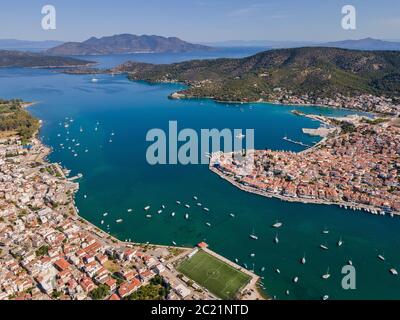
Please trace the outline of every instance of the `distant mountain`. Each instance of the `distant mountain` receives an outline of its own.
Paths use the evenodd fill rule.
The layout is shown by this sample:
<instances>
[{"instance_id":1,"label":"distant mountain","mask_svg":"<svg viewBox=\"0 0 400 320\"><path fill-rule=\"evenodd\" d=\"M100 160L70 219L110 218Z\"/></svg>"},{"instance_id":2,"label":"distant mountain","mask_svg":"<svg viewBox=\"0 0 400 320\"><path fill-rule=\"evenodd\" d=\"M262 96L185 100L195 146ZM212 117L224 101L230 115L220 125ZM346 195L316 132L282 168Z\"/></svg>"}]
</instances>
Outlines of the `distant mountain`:
<instances>
[{"instance_id":1,"label":"distant mountain","mask_svg":"<svg viewBox=\"0 0 400 320\"><path fill-rule=\"evenodd\" d=\"M9 50L43 50L51 48L60 45L64 42L60 41L51 40L39 41L29 41L25 40L9 39L0 39L0 49Z\"/></svg>"},{"instance_id":2,"label":"distant mountain","mask_svg":"<svg viewBox=\"0 0 400 320\"><path fill-rule=\"evenodd\" d=\"M384 51L363 51L347 50L336 48L312 47L270 50L246 58L234 59L197 60L167 65L157 65L133 62L128 62L110 71L113 72L127 72L132 80L144 80L152 82L183 82L188 84L189 88L181 92L186 96L193 97L212 97L217 100L226 101L256 101L260 99L269 101L276 91L281 89L296 95L309 95L315 97L332 97L339 93L348 96L357 96L363 94L398 96L400 91L400 52Z\"/></svg>"},{"instance_id":3,"label":"distant mountain","mask_svg":"<svg viewBox=\"0 0 400 320\"><path fill-rule=\"evenodd\" d=\"M251 47L272 48L276 49L279 48L290 48L306 46L314 45L316 42L302 41L284 41L262 40L231 40L227 41L214 42L206 43L202 44L209 45L215 47Z\"/></svg>"},{"instance_id":4,"label":"distant mountain","mask_svg":"<svg viewBox=\"0 0 400 320\"><path fill-rule=\"evenodd\" d=\"M0 67L44 67L42 68L51 67L69 67L80 66L78 67L87 66L93 64L93 62L72 58L66 57L59 57L46 55L38 53L4 50L0 50Z\"/></svg>"},{"instance_id":5,"label":"distant mountain","mask_svg":"<svg viewBox=\"0 0 400 320\"><path fill-rule=\"evenodd\" d=\"M364 38L366 39L354 40L348 40L332 42L321 42L299 41L282 41L260 40L251 40L247 41L243 40L237 40L208 43L203 43L216 47L259 47L268 49L294 48L307 46L320 47L334 47L346 49L361 50L400 50L400 41L387 41L370 38Z\"/></svg>"},{"instance_id":6,"label":"distant mountain","mask_svg":"<svg viewBox=\"0 0 400 320\"><path fill-rule=\"evenodd\" d=\"M334 47L347 49L360 50L400 50L400 42L385 41L377 39L369 38L357 40L347 40L343 41L331 42L320 44L320 46L329 47Z\"/></svg>"},{"instance_id":7,"label":"distant mountain","mask_svg":"<svg viewBox=\"0 0 400 320\"><path fill-rule=\"evenodd\" d=\"M181 52L200 51L211 50L212 48L202 45L189 43L175 37L164 37L152 35L141 35L122 34L112 36L99 38L93 37L83 42L68 42L46 51L48 54L57 55L95 55L118 54L123 54L141 52L141 53L158 52Z\"/></svg>"}]
</instances>

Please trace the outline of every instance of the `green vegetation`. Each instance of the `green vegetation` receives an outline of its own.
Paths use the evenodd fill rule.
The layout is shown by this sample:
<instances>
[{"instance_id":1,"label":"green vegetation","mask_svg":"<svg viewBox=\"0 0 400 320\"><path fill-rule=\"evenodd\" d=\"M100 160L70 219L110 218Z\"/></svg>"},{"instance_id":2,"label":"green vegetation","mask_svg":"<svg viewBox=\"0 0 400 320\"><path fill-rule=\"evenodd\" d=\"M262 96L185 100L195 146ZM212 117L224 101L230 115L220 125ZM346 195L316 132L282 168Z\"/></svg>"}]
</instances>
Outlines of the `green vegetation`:
<instances>
[{"instance_id":1,"label":"green vegetation","mask_svg":"<svg viewBox=\"0 0 400 320\"><path fill-rule=\"evenodd\" d=\"M141 287L133 293L126 299L130 300L161 300L166 299L170 291L170 286L165 283L164 279L161 276L157 275L151 279L149 284Z\"/></svg>"},{"instance_id":2,"label":"green vegetation","mask_svg":"<svg viewBox=\"0 0 400 320\"><path fill-rule=\"evenodd\" d=\"M39 128L39 121L23 108L23 102L18 99L13 100L0 100L0 133L17 133L24 142L28 142Z\"/></svg>"},{"instance_id":3,"label":"green vegetation","mask_svg":"<svg viewBox=\"0 0 400 320\"><path fill-rule=\"evenodd\" d=\"M90 297L94 300L102 300L109 294L109 290L107 286L103 284L100 284L97 288L93 290L89 293Z\"/></svg>"},{"instance_id":4,"label":"green vegetation","mask_svg":"<svg viewBox=\"0 0 400 320\"><path fill-rule=\"evenodd\" d=\"M348 96L354 96L362 94L371 94L395 97L400 90L400 52L390 51L359 51L334 48L328 48L308 47L265 51L249 57L238 59L195 60L167 65L156 65L143 63L129 62L108 71L115 72L128 72L130 80L143 80L151 82L165 82L176 81L188 84L189 88L179 92L189 97L210 97L222 101L255 101L261 98L267 100L274 96L275 88L283 88L297 95L308 94L310 98L328 97L338 93Z\"/></svg>"},{"instance_id":5,"label":"green vegetation","mask_svg":"<svg viewBox=\"0 0 400 320\"><path fill-rule=\"evenodd\" d=\"M85 66L93 63L93 62L67 57L45 55L40 53L25 52L19 51L0 50L0 67L62 67L81 66Z\"/></svg>"},{"instance_id":6,"label":"green vegetation","mask_svg":"<svg viewBox=\"0 0 400 320\"><path fill-rule=\"evenodd\" d=\"M49 248L49 246L45 245L42 246L38 249L37 249L35 253L36 253L36 256L40 257L48 254Z\"/></svg>"},{"instance_id":7,"label":"green vegetation","mask_svg":"<svg viewBox=\"0 0 400 320\"><path fill-rule=\"evenodd\" d=\"M352 123L346 122L345 121L341 123L340 126L343 133L351 133L355 131L356 130L355 126Z\"/></svg>"},{"instance_id":8,"label":"green vegetation","mask_svg":"<svg viewBox=\"0 0 400 320\"><path fill-rule=\"evenodd\" d=\"M182 273L210 291L214 294L223 299L234 299L238 293L250 280L250 276L247 275L215 257L200 249L194 256L189 259L184 260L178 267L178 271Z\"/></svg>"}]
</instances>

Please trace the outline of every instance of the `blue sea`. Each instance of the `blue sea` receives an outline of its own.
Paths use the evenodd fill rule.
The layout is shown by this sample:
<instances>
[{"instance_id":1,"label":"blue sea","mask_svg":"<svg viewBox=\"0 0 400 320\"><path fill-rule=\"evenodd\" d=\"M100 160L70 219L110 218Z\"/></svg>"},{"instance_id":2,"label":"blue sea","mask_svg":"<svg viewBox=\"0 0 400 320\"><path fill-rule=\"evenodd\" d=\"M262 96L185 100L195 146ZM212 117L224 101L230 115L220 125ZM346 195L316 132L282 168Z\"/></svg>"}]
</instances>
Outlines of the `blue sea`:
<instances>
[{"instance_id":1,"label":"blue sea","mask_svg":"<svg viewBox=\"0 0 400 320\"><path fill-rule=\"evenodd\" d=\"M332 299L400 299L400 278L390 274L389 269L394 267L400 270L400 219L345 210L335 206L289 203L243 192L209 171L207 165L149 165L146 160L146 151L149 144L145 139L147 132L154 128L168 129L168 121L177 121L178 129L191 128L198 132L202 129L255 129L255 148L300 151L304 148L283 140L284 135L311 145L319 139L302 134L302 128L318 128L319 122L291 114L294 109L308 113L339 116L355 113L349 110L318 107L300 107L264 104L245 104L241 105L218 103L208 100L169 100L166 96L184 86L173 84L152 84L128 81L124 75L100 75L94 84L90 75L68 75L49 70L8 68L0 70L0 98L19 98L40 102L28 110L44 121L40 135L43 142L53 148L50 159L73 171L72 175L83 173L79 191L76 195L76 203L83 217L121 239L170 245L174 241L181 246L193 246L200 241L206 241L213 250L252 269L263 278L266 293L279 299L319 299L326 294ZM254 48L242 48L217 54L156 54L96 57L85 57L91 60L95 59L103 67L113 66L127 59L156 63L166 63L196 58L238 57L256 53ZM344 275L340 272L350 259L356 269L356 290L344 290L340 284ZM152 219L147 218L143 207L151 205ZM278 231L270 226L278 220L284 225ZM198 201L210 209L208 213L195 205ZM329 269L331 276L327 281L320 277ZM254 231L259 238L256 242L248 236ZM177 200L190 205L189 209L176 204ZM384 254L386 261L378 260L377 254ZM163 205L167 206L160 215L156 213ZM330 250L320 250L320 244L326 245ZM308 263L299 263L304 254ZM277 234L280 240L278 245L273 240ZM338 239L343 240L343 246L337 246ZM298 284L293 282L294 276L299 278ZM123 219L123 223L116 223L116 219ZM183 218L187 212L190 219ZM110 214L103 218L104 211Z\"/></svg>"}]
</instances>

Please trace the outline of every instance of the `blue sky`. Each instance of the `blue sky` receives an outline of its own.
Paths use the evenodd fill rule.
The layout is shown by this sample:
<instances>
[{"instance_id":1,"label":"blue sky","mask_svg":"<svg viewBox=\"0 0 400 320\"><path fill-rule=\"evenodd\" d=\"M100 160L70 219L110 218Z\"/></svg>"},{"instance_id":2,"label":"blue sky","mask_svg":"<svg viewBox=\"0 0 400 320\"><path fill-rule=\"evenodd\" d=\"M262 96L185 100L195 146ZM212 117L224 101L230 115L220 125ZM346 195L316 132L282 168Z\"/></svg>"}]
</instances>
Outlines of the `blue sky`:
<instances>
[{"instance_id":1,"label":"blue sky","mask_svg":"<svg viewBox=\"0 0 400 320\"><path fill-rule=\"evenodd\" d=\"M394 0L231 0L102 0L1 0L0 9L0 39L13 38L31 40L40 40L49 39L69 41L81 41L93 36L111 35L119 33L152 34L168 36L177 36L188 41L205 42L232 40L333 40L353 38L371 37L389 39L400 39L400 0ZM353 4L357 10L357 31L346 31L341 28L341 7L346 4ZM57 30L45 31L41 29L41 7L47 4L55 5L57 12Z\"/></svg>"}]
</instances>

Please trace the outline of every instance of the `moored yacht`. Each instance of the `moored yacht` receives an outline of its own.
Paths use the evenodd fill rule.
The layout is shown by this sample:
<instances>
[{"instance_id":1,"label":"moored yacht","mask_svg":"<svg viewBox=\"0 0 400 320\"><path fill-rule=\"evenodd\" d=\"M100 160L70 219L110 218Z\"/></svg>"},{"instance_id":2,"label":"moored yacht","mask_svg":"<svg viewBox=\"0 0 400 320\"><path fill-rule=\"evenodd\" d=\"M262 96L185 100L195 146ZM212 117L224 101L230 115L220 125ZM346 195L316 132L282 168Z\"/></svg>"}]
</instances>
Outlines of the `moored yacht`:
<instances>
[{"instance_id":1,"label":"moored yacht","mask_svg":"<svg viewBox=\"0 0 400 320\"><path fill-rule=\"evenodd\" d=\"M326 273L322 275L323 280L324 279L328 279L330 277L329 268L328 268Z\"/></svg>"}]
</instances>

